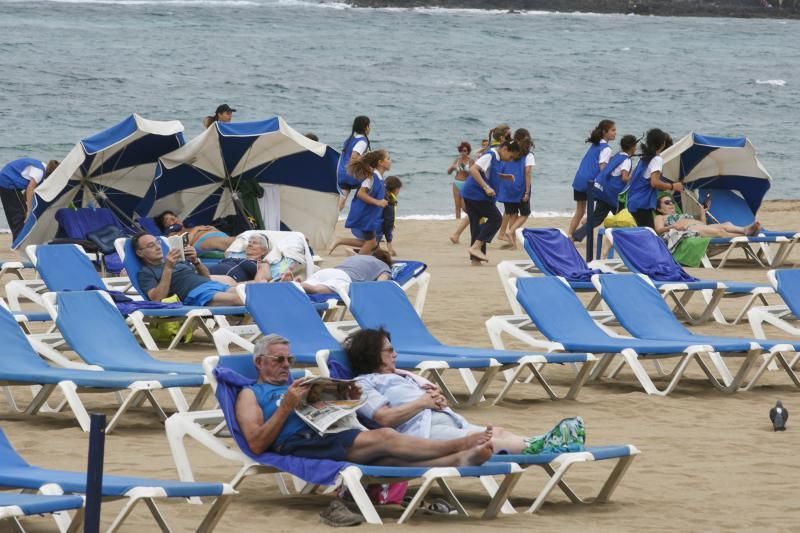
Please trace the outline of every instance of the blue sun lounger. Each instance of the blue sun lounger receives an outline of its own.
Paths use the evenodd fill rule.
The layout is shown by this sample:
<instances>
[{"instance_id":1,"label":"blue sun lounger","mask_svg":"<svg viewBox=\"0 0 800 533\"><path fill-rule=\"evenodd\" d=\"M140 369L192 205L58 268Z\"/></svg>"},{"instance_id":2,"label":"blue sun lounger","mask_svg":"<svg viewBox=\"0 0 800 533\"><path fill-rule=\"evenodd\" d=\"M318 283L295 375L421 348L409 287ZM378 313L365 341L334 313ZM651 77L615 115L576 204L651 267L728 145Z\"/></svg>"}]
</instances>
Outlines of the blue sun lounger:
<instances>
[{"instance_id":1,"label":"blue sun lounger","mask_svg":"<svg viewBox=\"0 0 800 533\"><path fill-rule=\"evenodd\" d=\"M763 326L765 322L793 336L800 336L800 325L797 321L800 316L800 269L783 269L781 270L771 270L766 274L771 285L781 297L784 303L779 305L752 308L748 313L748 320L755 336L759 339L767 339Z\"/></svg>"},{"instance_id":2,"label":"blue sun lounger","mask_svg":"<svg viewBox=\"0 0 800 533\"><path fill-rule=\"evenodd\" d=\"M108 475L104 475L102 482L102 497L107 500L127 499L126 504L113 521L108 531L116 531L139 502L145 502L158 525L168 531L165 518L160 512L155 504L154 499L169 498L214 497L215 500L197 531L212 531L230 503L230 498L235 492L229 485L218 483L189 483L177 481L167 481L145 478ZM54 488L68 494L86 494L87 473L49 469L32 466L16 452L2 430L0 430L0 487L37 491L45 487Z\"/></svg>"},{"instance_id":3,"label":"blue sun lounger","mask_svg":"<svg viewBox=\"0 0 800 533\"><path fill-rule=\"evenodd\" d=\"M70 496L58 495L54 496L35 494L24 494L2 493L0 497L0 525L5 520L11 520L13 530L24 533L24 529L17 518L23 517L59 513L74 510L79 511L71 521L66 533L76 533L81 530L83 518L83 498L79 496Z\"/></svg>"},{"instance_id":4,"label":"blue sun lounger","mask_svg":"<svg viewBox=\"0 0 800 533\"><path fill-rule=\"evenodd\" d=\"M129 390L128 394L107 426L106 432L110 433L127 410L143 399L148 399L162 419L166 416L153 395L154 390L203 385L203 376L183 376L160 373L101 371L96 368L73 362L40 341L26 337L9 311L0 307L0 343L3 347L0 369L0 386L41 385L40 389L25 410L19 408L10 392L6 390L6 398L12 409L33 415L41 411L50 395L57 389L61 391L67 404L83 430L89 431L89 416L77 392L112 392ZM38 354L64 367L60 368L48 365Z\"/></svg>"},{"instance_id":5,"label":"blue sun lounger","mask_svg":"<svg viewBox=\"0 0 800 533\"><path fill-rule=\"evenodd\" d=\"M800 387L800 381L792 369L784 354L797 352L800 347L800 340L761 340L723 336L698 335L688 330L676 320L647 278L640 274L629 274L608 278L597 276L593 280L607 305L611 308L620 323L626 330L637 338L651 340L677 340L695 344L707 344L730 354L738 352L744 355L745 359L736 376L725 380L730 384L743 385L743 390L749 390L771 362L776 361L784 368L795 385ZM748 371L755 365L762 351L766 351L761 365L749 382L744 385ZM735 343L741 345L737 350Z\"/></svg>"},{"instance_id":6,"label":"blue sun lounger","mask_svg":"<svg viewBox=\"0 0 800 533\"><path fill-rule=\"evenodd\" d=\"M411 353L432 357L477 357L490 358L507 369L513 368L513 372L506 376L506 383L494 403L502 401L524 371L528 370L534 375L552 400L560 399L541 372L548 365L576 364L581 367L564 398L575 399L589 376L596 359L589 353L568 353L556 354L501 350L489 348L462 347L443 344L431 334L399 286L390 281L354 283L350 285L351 312L361 328L383 328L390 332L395 349L405 354ZM477 393L484 391L494 376L485 371L480 383L473 391L470 400L471 404L481 400Z\"/></svg>"},{"instance_id":7,"label":"blue sun lounger","mask_svg":"<svg viewBox=\"0 0 800 533\"><path fill-rule=\"evenodd\" d=\"M684 296L680 299L673 295L677 307L684 309L684 314L688 314L685 307L694 291L701 291L707 303L706 309L699 318L689 323L701 322L700 318L707 318L710 312L716 321L722 324L735 325L744 317L749 309L759 300L766 305L765 295L775 293L768 284L728 281L702 280L689 275L675 260L663 241L651 228L627 228L625 229L608 229L607 236L622 260L631 272L645 274L662 292L664 284L672 283L685 285ZM719 302L724 298L742 298L747 297L745 304L735 318L729 321L724 315L719 307ZM710 289L715 284L719 289Z\"/></svg>"},{"instance_id":8,"label":"blue sun lounger","mask_svg":"<svg viewBox=\"0 0 800 533\"><path fill-rule=\"evenodd\" d=\"M291 343L291 349L299 364L318 366L322 375L329 375L330 371L327 362L330 355L342 352L341 345L332 335L304 292L291 283L265 283L261 284L249 284L239 288L247 309L258 327L259 332L264 334L275 333L287 338ZM487 369L491 371L500 366L488 357L478 358L460 358L411 354L400 351L397 362L399 368L416 371L439 384L450 400L455 401L440 374L448 369ZM229 347L232 343L251 353L254 344L236 333L221 329L213 333L218 352L222 355L229 354Z\"/></svg>"},{"instance_id":9,"label":"blue sun lounger","mask_svg":"<svg viewBox=\"0 0 800 533\"><path fill-rule=\"evenodd\" d=\"M496 316L489 319L486 324L494 346L502 346L502 334L506 334L537 348L559 351L585 351L602 355L590 379L600 378L612 363L621 359L621 363L609 376L614 378L624 363L628 365L647 394L666 396L674 389L691 361L695 361L714 386L724 391L736 391L717 379L701 356L707 355L722 377L727 375L728 371L714 347L685 341L650 341L613 335L597 324L583 307L577 296L563 279L558 277L520 278L517 283L517 297L528 316ZM678 362L666 387L658 390L641 361L650 360L658 362L669 358L677 358ZM732 342L718 349L739 349L741 342ZM538 339L532 334L536 329L548 340Z\"/></svg>"}]
</instances>

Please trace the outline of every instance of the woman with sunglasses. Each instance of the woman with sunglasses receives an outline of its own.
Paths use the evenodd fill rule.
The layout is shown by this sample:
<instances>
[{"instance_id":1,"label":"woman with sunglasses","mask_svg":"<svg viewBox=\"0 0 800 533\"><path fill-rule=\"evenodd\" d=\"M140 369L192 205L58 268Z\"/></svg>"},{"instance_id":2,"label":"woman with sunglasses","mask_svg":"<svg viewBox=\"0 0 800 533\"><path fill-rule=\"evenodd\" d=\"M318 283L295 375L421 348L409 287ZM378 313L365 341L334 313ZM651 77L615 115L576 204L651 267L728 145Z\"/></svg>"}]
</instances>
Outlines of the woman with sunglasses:
<instances>
[{"instance_id":1,"label":"woman with sunglasses","mask_svg":"<svg viewBox=\"0 0 800 533\"><path fill-rule=\"evenodd\" d=\"M450 237L450 241L454 244L458 243L461 235L469 224L468 219L462 217L462 211L465 211L463 200L460 193L466 179L469 174L469 170L474 162L470 155L472 149L470 143L462 141L457 148L459 155L447 170L448 175L455 172L454 180L452 186L452 190L455 212L455 217L458 222L457 230Z\"/></svg>"},{"instance_id":2,"label":"woman with sunglasses","mask_svg":"<svg viewBox=\"0 0 800 533\"><path fill-rule=\"evenodd\" d=\"M661 235L672 230L687 232L700 237L721 237L752 236L758 234L761 228L760 223L756 221L746 227L737 226L729 222L718 224L706 224L706 213L707 207L700 205L700 220L695 219L692 215L684 213L676 213L675 200L668 195L663 195L658 201L654 223L656 232Z\"/></svg>"}]
</instances>

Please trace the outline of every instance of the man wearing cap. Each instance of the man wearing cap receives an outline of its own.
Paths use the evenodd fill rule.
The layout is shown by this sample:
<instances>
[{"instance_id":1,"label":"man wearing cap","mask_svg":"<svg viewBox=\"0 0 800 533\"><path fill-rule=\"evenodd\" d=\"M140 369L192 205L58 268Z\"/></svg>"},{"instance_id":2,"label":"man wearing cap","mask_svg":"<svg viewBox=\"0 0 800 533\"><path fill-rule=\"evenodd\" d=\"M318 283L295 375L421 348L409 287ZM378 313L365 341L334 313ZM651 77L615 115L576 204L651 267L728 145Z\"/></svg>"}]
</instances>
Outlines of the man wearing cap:
<instances>
[{"instance_id":1,"label":"man wearing cap","mask_svg":"<svg viewBox=\"0 0 800 533\"><path fill-rule=\"evenodd\" d=\"M232 118L232 113L236 112L236 109L232 108L227 104L223 104L218 106L214 114L210 116L205 117L203 121L204 127L208 128L210 126L215 122L231 122Z\"/></svg>"},{"instance_id":2,"label":"man wearing cap","mask_svg":"<svg viewBox=\"0 0 800 533\"><path fill-rule=\"evenodd\" d=\"M195 250L191 245L184 248L185 261L179 261L180 251L176 249L172 250L165 256L158 238L145 232L132 237L132 246L143 265L137 276L141 290L151 301L159 301L174 294L186 305L201 306L223 306L228 305L239 306L244 305L234 288L211 279L208 268L199 261Z\"/></svg>"}]
</instances>

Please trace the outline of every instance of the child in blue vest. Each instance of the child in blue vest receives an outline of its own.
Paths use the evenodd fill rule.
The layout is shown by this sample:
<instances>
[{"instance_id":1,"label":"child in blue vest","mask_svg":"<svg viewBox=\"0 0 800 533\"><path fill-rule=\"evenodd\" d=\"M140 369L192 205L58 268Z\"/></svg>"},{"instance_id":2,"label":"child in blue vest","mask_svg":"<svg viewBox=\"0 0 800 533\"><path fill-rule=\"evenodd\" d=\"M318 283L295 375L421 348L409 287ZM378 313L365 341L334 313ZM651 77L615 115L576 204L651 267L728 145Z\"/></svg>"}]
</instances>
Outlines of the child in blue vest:
<instances>
[{"instance_id":1,"label":"child in blue vest","mask_svg":"<svg viewBox=\"0 0 800 533\"><path fill-rule=\"evenodd\" d=\"M470 224L471 244L467 252L473 265L477 265L484 261L489 261L486 252L486 244L491 241L500 227L502 217L495 204L497 191L501 180L514 180L513 176L503 172L501 162L518 159L522 156L519 144L514 141L506 141L496 147L490 148L472 166L461 192ZM482 218L486 219L484 223L480 223Z\"/></svg>"},{"instance_id":2,"label":"child in blue vest","mask_svg":"<svg viewBox=\"0 0 800 533\"><path fill-rule=\"evenodd\" d=\"M395 226L397 198L402 187L402 181L396 176L389 176L384 180L385 190L385 198L389 204L383 209L382 216L382 222L379 234L377 236L377 241L379 244L384 237L387 244L387 250L392 256L396 256L397 254L393 246L393 231Z\"/></svg>"},{"instance_id":3,"label":"child in blue vest","mask_svg":"<svg viewBox=\"0 0 800 533\"><path fill-rule=\"evenodd\" d=\"M377 245L377 233L381 230L383 209L389 204L385 197L385 188L383 178L383 174L391 168L391 158L386 150L378 150L373 152L369 152L359 159L351 160L348 166L348 172L359 181L360 185L352 203L344 226L350 229L355 238L351 239L345 238L336 240L330 250L331 254L338 246L342 244L359 248L362 255L370 255Z\"/></svg>"},{"instance_id":4,"label":"child in blue vest","mask_svg":"<svg viewBox=\"0 0 800 533\"><path fill-rule=\"evenodd\" d=\"M342 194L339 203L339 211L343 209L351 190L359 188L360 183L348 170L348 166L351 160L357 160L361 157L369 150L370 146L368 136L371 130L371 122L368 116L357 116L354 120L350 136L344 142L337 168L337 182Z\"/></svg>"},{"instance_id":5,"label":"child in blue vest","mask_svg":"<svg viewBox=\"0 0 800 533\"><path fill-rule=\"evenodd\" d=\"M581 161L572 184L573 190L573 197L576 202L576 208L569 226L568 235L572 236L586 212L587 190L589 181L594 180L600 171L604 169L610 158L612 151L607 142L616 139L616 126L614 121L605 119L601 121L585 141L591 144Z\"/></svg>"},{"instance_id":6,"label":"child in blue vest","mask_svg":"<svg viewBox=\"0 0 800 533\"><path fill-rule=\"evenodd\" d=\"M498 234L498 239L507 242L502 248L516 248L516 239L515 234L516 230L524 225L531 212L530 202L531 188L531 176L532 170L535 165L535 159L530 150L534 147L532 138L528 130L524 128L518 128L514 133L513 140L519 144L522 156L517 160L503 163L503 172L510 174L515 177L513 181L501 181L497 199L504 204L504 214Z\"/></svg>"},{"instance_id":7,"label":"child in blue vest","mask_svg":"<svg viewBox=\"0 0 800 533\"><path fill-rule=\"evenodd\" d=\"M654 217L653 212L656 208L658 191L670 191L679 192L683 190L683 185L662 180L663 160L660 155L667 145L670 138L664 131L656 128L647 131L645 143L641 144L642 155L631 177L628 195L627 207L638 226L654 228Z\"/></svg>"},{"instance_id":8,"label":"child in blue vest","mask_svg":"<svg viewBox=\"0 0 800 533\"><path fill-rule=\"evenodd\" d=\"M51 160L46 164L38 159L26 158L21 158L11 161L0 170L0 198L6 218L12 233L12 241L15 241L22 230L27 216L31 211L35 188L58 167L59 161Z\"/></svg>"},{"instance_id":9,"label":"child in blue vest","mask_svg":"<svg viewBox=\"0 0 800 533\"><path fill-rule=\"evenodd\" d=\"M636 151L637 141L635 135L625 135L620 142L620 151L611 158L606 166L595 179L593 194L595 206L591 219L592 229L600 225L609 213L615 214L619 211L618 198L630 181L632 165L631 159ZM582 241L588 232L590 220L573 233L574 241Z\"/></svg>"}]
</instances>

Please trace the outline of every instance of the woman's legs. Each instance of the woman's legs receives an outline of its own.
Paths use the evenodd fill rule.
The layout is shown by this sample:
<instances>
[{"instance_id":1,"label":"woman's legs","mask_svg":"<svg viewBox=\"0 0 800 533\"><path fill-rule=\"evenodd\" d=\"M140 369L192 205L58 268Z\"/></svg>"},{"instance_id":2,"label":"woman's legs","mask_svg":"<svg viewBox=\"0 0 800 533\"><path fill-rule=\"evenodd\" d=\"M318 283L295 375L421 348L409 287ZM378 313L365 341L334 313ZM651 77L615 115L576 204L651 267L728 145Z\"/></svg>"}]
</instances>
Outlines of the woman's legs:
<instances>
[{"instance_id":1,"label":"woman's legs","mask_svg":"<svg viewBox=\"0 0 800 533\"><path fill-rule=\"evenodd\" d=\"M462 209L463 207L461 201L461 197L458 189L454 183L452 186L452 191L454 203L455 215L456 220L461 220Z\"/></svg>"},{"instance_id":2,"label":"woman's legs","mask_svg":"<svg viewBox=\"0 0 800 533\"><path fill-rule=\"evenodd\" d=\"M468 217L464 217L457 221L457 226L456 230L449 238L450 242L454 244L458 244L460 237L463 232L470 224ZM466 208L464 210L466 213Z\"/></svg>"},{"instance_id":3,"label":"woman's legs","mask_svg":"<svg viewBox=\"0 0 800 533\"><path fill-rule=\"evenodd\" d=\"M352 238L343 238L339 239L336 239L333 244L329 250L329 255L331 255L338 246L343 245L351 247L360 248L363 246L364 242L363 240Z\"/></svg>"},{"instance_id":4,"label":"woman's legs","mask_svg":"<svg viewBox=\"0 0 800 533\"><path fill-rule=\"evenodd\" d=\"M567 234L572 238L573 233L577 228L586 212L586 200L576 200L576 208L570 223Z\"/></svg>"}]
</instances>

